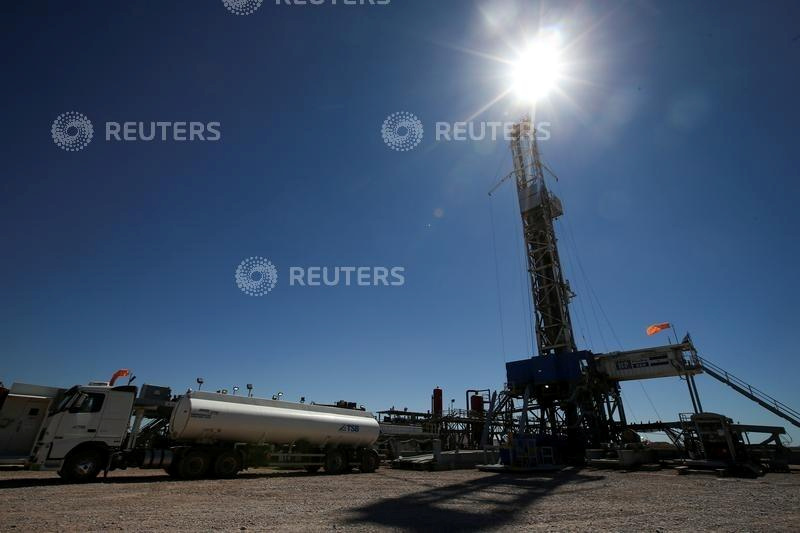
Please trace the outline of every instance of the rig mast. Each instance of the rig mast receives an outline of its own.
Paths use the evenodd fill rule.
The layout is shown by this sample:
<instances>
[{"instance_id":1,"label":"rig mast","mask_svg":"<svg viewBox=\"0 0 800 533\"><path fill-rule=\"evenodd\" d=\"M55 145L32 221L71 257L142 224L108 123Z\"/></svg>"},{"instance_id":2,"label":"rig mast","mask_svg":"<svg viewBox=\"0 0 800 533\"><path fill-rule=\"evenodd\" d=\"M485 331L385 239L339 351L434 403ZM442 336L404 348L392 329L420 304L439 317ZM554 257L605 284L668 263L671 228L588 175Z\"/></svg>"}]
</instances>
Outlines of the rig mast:
<instances>
[{"instance_id":1,"label":"rig mast","mask_svg":"<svg viewBox=\"0 0 800 533\"><path fill-rule=\"evenodd\" d=\"M554 222L563 212L561 201L547 188L535 130L529 118L525 117L511 131L511 149L518 197L534 308L537 358L507 363L509 395L523 400L519 433L533 435L540 442L548 442L566 458L582 456L584 449L612 439L625 422L621 404L618 384L587 371L593 363L592 353L577 350L569 309L569 302L574 296L564 277L558 251ZM619 424L614 419L615 413L620 420Z\"/></svg>"},{"instance_id":2,"label":"rig mast","mask_svg":"<svg viewBox=\"0 0 800 533\"><path fill-rule=\"evenodd\" d=\"M535 316L535 331L539 356L556 355L560 353L577 351L568 305L573 295L563 276L553 221L563 214L560 200L547 189L535 133L529 120L525 119L514 126L511 133L511 146L527 259L527 266L530 277Z\"/></svg>"}]
</instances>

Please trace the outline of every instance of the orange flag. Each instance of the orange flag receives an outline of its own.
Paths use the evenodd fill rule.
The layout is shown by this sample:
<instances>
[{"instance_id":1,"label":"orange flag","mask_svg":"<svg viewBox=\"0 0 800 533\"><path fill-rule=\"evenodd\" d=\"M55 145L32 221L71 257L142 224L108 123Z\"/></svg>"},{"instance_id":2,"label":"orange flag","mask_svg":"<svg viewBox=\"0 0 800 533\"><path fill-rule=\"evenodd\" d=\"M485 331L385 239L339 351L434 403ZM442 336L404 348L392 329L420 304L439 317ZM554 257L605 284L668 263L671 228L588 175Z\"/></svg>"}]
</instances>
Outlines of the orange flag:
<instances>
[{"instance_id":1,"label":"orange flag","mask_svg":"<svg viewBox=\"0 0 800 533\"><path fill-rule=\"evenodd\" d=\"M662 323L654 324L647 328L646 332L649 337L664 330L671 328L671 324L667 322Z\"/></svg>"}]
</instances>

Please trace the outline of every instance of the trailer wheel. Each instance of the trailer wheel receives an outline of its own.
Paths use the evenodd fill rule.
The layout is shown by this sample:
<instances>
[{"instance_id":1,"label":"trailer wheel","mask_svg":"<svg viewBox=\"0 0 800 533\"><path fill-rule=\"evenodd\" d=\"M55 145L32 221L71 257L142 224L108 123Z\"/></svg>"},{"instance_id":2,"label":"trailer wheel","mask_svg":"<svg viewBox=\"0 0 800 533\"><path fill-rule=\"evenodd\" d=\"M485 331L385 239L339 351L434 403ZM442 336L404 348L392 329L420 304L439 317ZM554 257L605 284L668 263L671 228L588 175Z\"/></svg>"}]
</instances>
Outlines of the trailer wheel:
<instances>
[{"instance_id":1,"label":"trailer wheel","mask_svg":"<svg viewBox=\"0 0 800 533\"><path fill-rule=\"evenodd\" d=\"M209 471L210 463L210 457L206 452L197 449L187 451L181 458L178 469L181 478L186 479L198 479L204 476Z\"/></svg>"},{"instance_id":2,"label":"trailer wheel","mask_svg":"<svg viewBox=\"0 0 800 533\"><path fill-rule=\"evenodd\" d=\"M240 455L234 451L224 451L215 458L213 471L216 477L225 478L235 477L242 467L242 461Z\"/></svg>"},{"instance_id":3,"label":"trailer wheel","mask_svg":"<svg viewBox=\"0 0 800 533\"><path fill-rule=\"evenodd\" d=\"M360 469L362 473L373 473L378 469L380 461L378 454L375 450L366 450L362 453Z\"/></svg>"},{"instance_id":4,"label":"trailer wheel","mask_svg":"<svg viewBox=\"0 0 800 533\"><path fill-rule=\"evenodd\" d=\"M98 450L91 448L85 448L71 452L63 463L62 467L58 472L59 476L68 481L81 483L90 481L96 478L103 466L103 456Z\"/></svg>"},{"instance_id":5,"label":"trailer wheel","mask_svg":"<svg viewBox=\"0 0 800 533\"><path fill-rule=\"evenodd\" d=\"M345 471L347 464L347 458L343 450L333 449L326 454L325 461L325 472L329 474L340 474Z\"/></svg>"}]
</instances>

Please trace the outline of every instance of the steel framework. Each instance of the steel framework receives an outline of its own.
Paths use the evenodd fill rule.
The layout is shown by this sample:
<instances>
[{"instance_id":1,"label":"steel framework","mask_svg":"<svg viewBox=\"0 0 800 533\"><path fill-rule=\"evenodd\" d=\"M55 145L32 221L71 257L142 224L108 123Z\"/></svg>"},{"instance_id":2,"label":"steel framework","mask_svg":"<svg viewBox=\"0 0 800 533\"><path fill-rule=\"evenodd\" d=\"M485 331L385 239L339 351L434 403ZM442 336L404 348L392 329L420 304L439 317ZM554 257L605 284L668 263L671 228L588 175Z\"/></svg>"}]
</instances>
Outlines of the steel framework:
<instances>
[{"instance_id":1,"label":"steel framework","mask_svg":"<svg viewBox=\"0 0 800 533\"><path fill-rule=\"evenodd\" d=\"M497 416L507 419L513 415L517 421L516 434L534 436L560 452L565 460L582 457L584 448L612 440L626 422L618 383L590 370L593 362L589 352L577 352L568 303L574 296L564 276L558 250L554 221L564 213L561 202L547 187L534 127L527 116L511 129L511 150L514 169L512 173L516 183L533 305L537 357L521 363L532 368L529 380L510 384L490 405L490 418ZM484 443L492 443L486 434ZM521 400L521 408L514 402Z\"/></svg>"},{"instance_id":2,"label":"steel framework","mask_svg":"<svg viewBox=\"0 0 800 533\"><path fill-rule=\"evenodd\" d=\"M539 356L543 356L576 351L568 304L573 295L563 276L553 221L563 213L560 201L547 190L543 169L535 134L528 118L513 126L511 137L511 146L515 178L522 219L523 234L527 256L527 266L530 277L534 306L536 336Z\"/></svg>"},{"instance_id":3,"label":"steel framework","mask_svg":"<svg viewBox=\"0 0 800 533\"><path fill-rule=\"evenodd\" d=\"M541 465L546 459L561 462L583 461L586 448L602 448L607 443L623 444L631 440L631 431L645 426L628 425L621 399L620 381L676 376L687 381L696 421L709 419L708 426L725 426L732 435L740 435L740 428L724 417L712 413L704 414L693 376L704 371L777 415L800 427L800 413L698 356L689 335L679 344L602 354L577 350L568 304L574 296L562 270L557 243L555 220L564 214L561 200L546 187L545 170L553 174L542 162L534 128L529 118L525 117L511 129L511 147L513 170L493 188L490 194L506 180L513 177L516 184L533 306L536 346L534 358L506 363L507 381L505 389L491 398L486 428L494 427L495 420L502 420L505 428L513 423L514 430L506 447L511 453L511 464ZM660 426L673 440L678 448L685 452L702 438L718 446L714 431L693 430L684 422L680 433L668 425ZM484 448L494 443L490 430L484 430L482 441ZM780 440L774 432L771 438L758 445L763 447Z\"/></svg>"}]
</instances>

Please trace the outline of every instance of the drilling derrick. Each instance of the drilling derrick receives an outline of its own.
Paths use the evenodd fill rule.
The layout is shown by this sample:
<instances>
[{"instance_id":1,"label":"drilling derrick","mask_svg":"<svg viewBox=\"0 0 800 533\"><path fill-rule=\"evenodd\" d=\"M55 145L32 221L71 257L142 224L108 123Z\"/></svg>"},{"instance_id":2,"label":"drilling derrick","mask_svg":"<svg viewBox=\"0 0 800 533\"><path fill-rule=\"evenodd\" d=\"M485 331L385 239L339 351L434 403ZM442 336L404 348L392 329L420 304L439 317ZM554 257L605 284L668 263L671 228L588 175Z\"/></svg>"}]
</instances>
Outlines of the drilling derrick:
<instances>
[{"instance_id":1,"label":"drilling derrick","mask_svg":"<svg viewBox=\"0 0 800 533\"><path fill-rule=\"evenodd\" d=\"M574 296L561 268L554 222L564 214L561 200L546 188L545 172L552 173L542 162L533 125L527 117L511 129L512 171L493 188L489 195L508 179L515 178L534 313L533 318L536 342L532 357L506 363L506 387L491 396L486 417L482 421L484 450L494 445L493 428L501 427L499 445L501 468L525 470L593 460L619 450L633 451L628 445L640 441L636 431L664 430L682 455L693 460L700 456L716 465L721 461L735 469L750 468L754 472L761 471L761 452L772 454L770 461L781 468L785 467L787 454L778 436L785 433L785 428L736 424L722 415L703 412L694 379L695 375L704 371L777 415L800 427L800 413L717 367L699 356L688 333L682 341L667 345L597 354L577 348L568 305ZM694 414L680 414L680 421L628 425L621 399L620 382L678 376L687 383ZM745 444L741 432L767 433L771 437L754 446ZM771 450L762 449L767 443L775 443Z\"/></svg>"},{"instance_id":2,"label":"drilling derrick","mask_svg":"<svg viewBox=\"0 0 800 533\"><path fill-rule=\"evenodd\" d=\"M528 120L515 125L511 134L511 146L527 261L527 267L530 277L535 316L535 331L539 356L546 356L576 351L568 304L572 294L564 280L559 257L553 221L563 214L560 200L547 189L535 135Z\"/></svg>"},{"instance_id":3,"label":"drilling derrick","mask_svg":"<svg viewBox=\"0 0 800 533\"><path fill-rule=\"evenodd\" d=\"M566 461L581 457L586 447L598 445L611 439L624 423L618 385L593 372L594 359L591 352L577 350L569 310L570 299L574 296L564 277L559 257L554 221L564 213L561 202L547 187L534 129L529 119L525 118L511 130L511 147L514 169L512 174L516 182L533 304L537 357L507 363L508 388L504 399L506 409L515 399L523 401L521 409L511 408L521 414L517 435L535 442L534 448L545 446ZM613 421L616 412L622 423Z\"/></svg>"}]
</instances>

